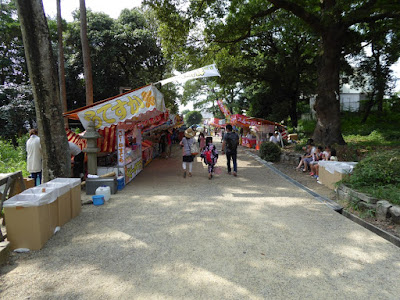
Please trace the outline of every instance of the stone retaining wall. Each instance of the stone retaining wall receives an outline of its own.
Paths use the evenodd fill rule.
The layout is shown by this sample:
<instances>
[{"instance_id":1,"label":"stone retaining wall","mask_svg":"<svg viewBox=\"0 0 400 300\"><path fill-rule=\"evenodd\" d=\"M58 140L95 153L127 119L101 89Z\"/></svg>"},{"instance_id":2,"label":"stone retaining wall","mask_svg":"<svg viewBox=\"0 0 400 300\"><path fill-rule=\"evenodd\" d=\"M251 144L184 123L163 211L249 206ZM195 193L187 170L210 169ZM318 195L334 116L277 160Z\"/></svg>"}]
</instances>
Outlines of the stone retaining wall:
<instances>
[{"instance_id":1,"label":"stone retaining wall","mask_svg":"<svg viewBox=\"0 0 400 300\"><path fill-rule=\"evenodd\" d=\"M363 208L370 209L374 210L376 218L379 220L391 219L395 224L400 224L400 206L394 205L389 202L385 200L381 200L356 191L349 188L342 184L337 188L336 192L338 199L345 200L353 203Z\"/></svg>"},{"instance_id":2,"label":"stone retaining wall","mask_svg":"<svg viewBox=\"0 0 400 300\"><path fill-rule=\"evenodd\" d=\"M302 155L298 153L289 152L285 152L283 150L280 157L280 161L283 162L287 162L292 163L297 166L298 165L300 160L298 159L301 159Z\"/></svg>"}]
</instances>

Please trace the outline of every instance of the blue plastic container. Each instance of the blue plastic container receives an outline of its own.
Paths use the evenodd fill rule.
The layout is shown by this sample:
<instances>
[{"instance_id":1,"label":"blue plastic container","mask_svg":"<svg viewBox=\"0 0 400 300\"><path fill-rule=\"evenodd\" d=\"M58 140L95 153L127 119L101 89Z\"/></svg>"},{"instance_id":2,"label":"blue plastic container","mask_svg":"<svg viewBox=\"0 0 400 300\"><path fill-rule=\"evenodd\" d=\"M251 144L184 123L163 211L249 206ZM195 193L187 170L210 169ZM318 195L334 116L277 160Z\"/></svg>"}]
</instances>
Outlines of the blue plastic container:
<instances>
[{"instance_id":1,"label":"blue plastic container","mask_svg":"<svg viewBox=\"0 0 400 300\"><path fill-rule=\"evenodd\" d=\"M98 206L103 205L104 203L104 195L94 195L93 197L92 195L93 205Z\"/></svg>"},{"instance_id":2,"label":"blue plastic container","mask_svg":"<svg viewBox=\"0 0 400 300\"><path fill-rule=\"evenodd\" d=\"M117 178L117 190L122 190L125 186L125 180L123 179L126 179L122 176L121 176Z\"/></svg>"}]
</instances>

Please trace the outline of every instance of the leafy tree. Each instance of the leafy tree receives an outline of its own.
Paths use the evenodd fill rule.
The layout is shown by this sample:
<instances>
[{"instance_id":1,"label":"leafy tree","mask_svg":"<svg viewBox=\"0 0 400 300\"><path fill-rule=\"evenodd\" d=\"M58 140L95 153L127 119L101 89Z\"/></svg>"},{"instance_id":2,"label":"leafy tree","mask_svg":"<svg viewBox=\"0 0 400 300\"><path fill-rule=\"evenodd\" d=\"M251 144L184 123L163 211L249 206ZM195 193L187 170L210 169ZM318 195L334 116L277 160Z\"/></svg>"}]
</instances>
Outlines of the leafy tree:
<instances>
[{"instance_id":1,"label":"leafy tree","mask_svg":"<svg viewBox=\"0 0 400 300\"><path fill-rule=\"evenodd\" d=\"M340 128L339 95L339 79L345 46L352 43L356 24L374 23L380 20L385 21L398 19L400 12L400 4L397 0L379 1L374 0L364 1L358 0L348 1L326 0L322 1L294 0L270 0L266 3L254 0L244 2L240 1L190 1L188 6L180 6L178 1L158 1L147 0L146 2L156 8L157 14L170 34L166 34L166 29L160 30L167 38L162 42L167 52L172 58L182 47L187 53L196 52L202 46L197 34L189 35L198 23L202 24L205 41L236 43L245 40L252 40L254 29L261 23L265 22L269 17L285 11L299 18L304 24L307 29L302 32L311 31L319 37L317 89L317 98L315 108L317 112L318 121L313 135L315 140L327 144L337 143L342 144L344 143ZM187 47L188 40L187 36L192 43ZM210 46L207 51L213 50Z\"/></svg>"},{"instance_id":2,"label":"leafy tree","mask_svg":"<svg viewBox=\"0 0 400 300\"><path fill-rule=\"evenodd\" d=\"M36 114L43 158L43 172L44 182L56 177L69 177L70 173L70 158L68 145L62 117L62 111L59 93L57 74L50 39L49 31L43 9L42 2L39 0L26 1L22 0L16 0L16 2L27 61L30 79L32 83Z\"/></svg>"},{"instance_id":3,"label":"leafy tree","mask_svg":"<svg viewBox=\"0 0 400 300\"><path fill-rule=\"evenodd\" d=\"M202 120L202 114L200 112L196 111L191 111L186 114L184 118L185 120L186 125L189 126L196 124L199 124Z\"/></svg>"},{"instance_id":4,"label":"leafy tree","mask_svg":"<svg viewBox=\"0 0 400 300\"><path fill-rule=\"evenodd\" d=\"M33 124L35 117L33 98L31 88L28 83L28 79L21 31L20 26L17 16L16 18L17 10L14 1L2 1L0 8L0 125L2 129L0 132L0 137L11 140L13 145L17 147L17 137L26 132L24 126L27 123Z\"/></svg>"},{"instance_id":5,"label":"leafy tree","mask_svg":"<svg viewBox=\"0 0 400 300\"><path fill-rule=\"evenodd\" d=\"M184 116L191 111L188 109L186 109L184 110L180 113Z\"/></svg>"},{"instance_id":6,"label":"leafy tree","mask_svg":"<svg viewBox=\"0 0 400 300\"><path fill-rule=\"evenodd\" d=\"M381 113L383 110L383 99L385 95L390 95L394 87L392 74L393 72L390 68L400 57L400 45L399 41L400 37L400 22L378 22L370 24L364 24L359 26L359 31L363 38L365 46L361 50L359 54L352 56L354 60L359 62L354 75L350 77L352 82L355 86L360 87L367 93L369 99L366 104L364 115L362 123L365 123L372 108L376 106ZM365 48L369 49L371 53L370 55L366 53Z\"/></svg>"},{"instance_id":7,"label":"leafy tree","mask_svg":"<svg viewBox=\"0 0 400 300\"><path fill-rule=\"evenodd\" d=\"M35 109L32 92L30 85L19 84L21 85L13 84L9 84L5 85L0 85L0 125L2 129L0 133L1 137L12 141L12 143L16 148L17 144L17 137L21 137L26 131L27 127L33 128L35 124Z\"/></svg>"},{"instance_id":8,"label":"leafy tree","mask_svg":"<svg viewBox=\"0 0 400 300\"><path fill-rule=\"evenodd\" d=\"M0 9L0 86L9 83L26 83L28 79L26 66L22 39L19 21L15 16L16 14L16 7L14 2L5 0L1 2Z\"/></svg>"},{"instance_id":9,"label":"leafy tree","mask_svg":"<svg viewBox=\"0 0 400 300\"><path fill-rule=\"evenodd\" d=\"M88 24L88 36L91 52L91 59L94 63L92 67L93 74L94 96L96 100L106 99L119 93L119 86L137 88L162 79L169 66L164 59L152 24L151 15L146 15L139 9L125 10L121 12L119 19L115 20L103 13L87 12ZM67 95L70 107L75 108L85 105L81 102L83 91L82 71L83 73L82 54L80 47L79 22L79 11L75 11L74 22L69 22L65 41L67 85ZM174 104L177 94L172 86L162 87L164 93L167 107L175 109ZM71 103L72 99L77 103Z\"/></svg>"}]
</instances>

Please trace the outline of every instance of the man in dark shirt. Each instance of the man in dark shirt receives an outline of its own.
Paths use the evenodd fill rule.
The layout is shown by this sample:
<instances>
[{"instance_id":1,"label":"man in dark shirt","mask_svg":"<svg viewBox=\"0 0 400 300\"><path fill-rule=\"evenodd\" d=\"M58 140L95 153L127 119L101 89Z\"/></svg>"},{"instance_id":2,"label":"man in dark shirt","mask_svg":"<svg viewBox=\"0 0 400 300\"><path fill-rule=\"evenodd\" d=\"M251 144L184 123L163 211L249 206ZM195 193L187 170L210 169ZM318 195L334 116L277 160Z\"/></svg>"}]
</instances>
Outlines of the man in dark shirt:
<instances>
[{"instance_id":1,"label":"man in dark shirt","mask_svg":"<svg viewBox=\"0 0 400 300\"><path fill-rule=\"evenodd\" d=\"M227 126L226 124L226 131L227 131L223 138L222 149L222 154L226 153L228 174L231 174L231 166L230 162L232 158L233 166L233 175L237 177L237 147L239 143L239 137L236 132L232 132L232 125L228 124Z\"/></svg>"}]
</instances>

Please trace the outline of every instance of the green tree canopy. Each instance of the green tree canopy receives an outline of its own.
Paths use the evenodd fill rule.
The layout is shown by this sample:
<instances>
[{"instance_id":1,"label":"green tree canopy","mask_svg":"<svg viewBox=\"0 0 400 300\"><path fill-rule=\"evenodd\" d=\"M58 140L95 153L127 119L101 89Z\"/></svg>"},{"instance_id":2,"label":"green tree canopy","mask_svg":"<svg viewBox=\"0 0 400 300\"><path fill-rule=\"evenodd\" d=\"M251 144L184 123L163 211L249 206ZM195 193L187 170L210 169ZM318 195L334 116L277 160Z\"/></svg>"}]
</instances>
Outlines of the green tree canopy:
<instances>
[{"instance_id":1,"label":"green tree canopy","mask_svg":"<svg viewBox=\"0 0 400 300\"><path fill-rule=\"evenodd\" d=\"M184 118L187 126L192 126L192 125L201 123L202 119L202 115L200 112L196 111L191 111L186 114Z\"/></svg>"},{"instance_id":2,"label":"green tree canopy","mask_svg":"<svg viewBox=\"0 0 400 300\"><path fill-rule=\"evenodd\" d=\"M264 95L283 105L282 99L290 99L303 98L312 92L317 96L315 108L317 112L318 121L314 133L314 139L322 143L329 144L336 142L344 143L340 128L339 100L339 78L343 65L346 48L354 45L354 37L358 35L356 25L400 20L400 4L397 0L377 1L373 0L365 1L358 0L346 1L329 0L319 1L299 0L239 1L189 1L187 5L180 5L179 1L172 0L166 1L146 0L154 8L162 25L160 32L163 36L162 43L167 56L176 59L176 66L197 64L216 59L222 75L234 82L239 79L243 85L247 87L252 78L264 91ZM272 84L253 76L255 64L247 64L237 58L246 55L257 58L258 54L253 52L257 41L265 42L264 47L260 47L260 69L266 65L270 75L279 84ZM247 73L248 82L236 77L238 72L226 72L230 62ZM299 29L298 34L291 35L295 38L290 42L290 28ZM277 41L281 42L282 54L276 46ZM314 63L316 67L312 76L307 70L312 70ZM267 106L262 99L262 105L258 105L257 109ZM222 45L230 45L225 52ZM291 64L285 69L286 62ZM258 39L264 33L264 39ZM287 19L287 26L282 26ZM300 39L306 35L305 41ZM271 38L276 40L270 44ZM311 79L307 83L307 76Z\"/></svg>"}]
</instances>

